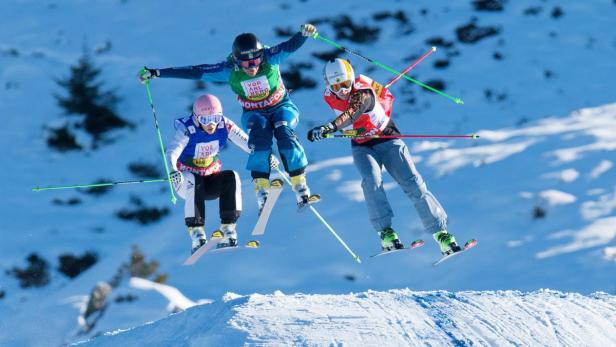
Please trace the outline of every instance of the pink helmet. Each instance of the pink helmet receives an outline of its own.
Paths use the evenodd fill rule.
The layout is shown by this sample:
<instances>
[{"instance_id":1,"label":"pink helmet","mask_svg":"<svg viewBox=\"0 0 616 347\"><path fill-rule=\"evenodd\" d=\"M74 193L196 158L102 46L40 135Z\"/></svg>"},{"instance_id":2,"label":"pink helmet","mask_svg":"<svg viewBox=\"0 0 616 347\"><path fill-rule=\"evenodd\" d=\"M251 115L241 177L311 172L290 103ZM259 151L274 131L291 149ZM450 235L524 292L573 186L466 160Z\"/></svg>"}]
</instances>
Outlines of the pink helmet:
<instances>
[{"instance_id":1,"label":"pink helmet","mask_svg":"<svg viewBox=\"0 0 616 347\"><path fill-rule=\"evenodd\" d=\"M215 96L211 94L204 94L197 98L193 105L193 112L195 116L203 116L218 115L222 115L223 111L222 105L219 99Z\"/></svg>"}]
</instances>

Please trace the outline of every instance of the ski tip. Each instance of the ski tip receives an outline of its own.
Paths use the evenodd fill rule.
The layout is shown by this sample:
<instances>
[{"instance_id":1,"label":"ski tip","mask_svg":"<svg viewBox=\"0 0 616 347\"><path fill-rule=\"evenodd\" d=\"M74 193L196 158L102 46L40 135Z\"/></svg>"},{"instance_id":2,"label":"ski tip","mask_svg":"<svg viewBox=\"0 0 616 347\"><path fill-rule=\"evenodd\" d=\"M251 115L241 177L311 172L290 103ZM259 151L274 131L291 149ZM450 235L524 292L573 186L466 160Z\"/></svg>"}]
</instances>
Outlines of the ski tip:
<instances>
[{"instance_id":1,"label":"ski tip","mask_svg":"<svg viewBox=\"0 0 616 347\"><path fill-rule=\"evenodd\" d=\"M469 240L465 243L464 250L466 250L473 247L477 245L477 241L476 239L472 239L470 240Z\"/></svg>"},{"instance_id":2,"label":"ski tip","mask_svg":"<svg viewBox=\"0 0 616 347\"><path fill-rule=\"evenodd\" d=\"M257 240L251 240L250 242L249 240L245 246L248 248L259 248L260 246L260 242Z\"/></svg>"},{"instance_id":3,"label":"ski tip","mask_svg":"<svg viewBox=\"0 0 616 347\"><path fill-rule=\"evenodd\" d=\"M283 187L284 183L281 179L277 178L275 179L273 179L270 183L270 187L277 188Z\"/></svg>"},{"instance_id":4,"label":"ski tip","mask_svg":"<svg viewBox=\"0 0 616 347\"><path fill-rule=\"evenodd\" d=\"M414 241L410 244L410 248L417 248L422 246L426 243L423 240L419 239Z\"/></svg>"}]
</instances>

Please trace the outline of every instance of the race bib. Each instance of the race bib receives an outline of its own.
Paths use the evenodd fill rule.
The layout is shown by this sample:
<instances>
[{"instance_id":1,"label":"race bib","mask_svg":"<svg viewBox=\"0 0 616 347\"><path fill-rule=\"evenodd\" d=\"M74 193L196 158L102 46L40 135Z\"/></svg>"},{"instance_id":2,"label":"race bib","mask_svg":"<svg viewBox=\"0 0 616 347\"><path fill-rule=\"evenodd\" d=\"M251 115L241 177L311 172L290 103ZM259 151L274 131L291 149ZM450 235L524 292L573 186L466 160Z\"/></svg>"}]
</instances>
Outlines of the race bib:
<instances>
[{"instance_id":1,"label":"race bib","mask_svg":"<svg viewBox=\"0 0 616 347\"><path fill-rule=\"evenodd\" d=\"M262 100L268 96L270 92L270 86L268 80L266 76L262 76L241 82L241 85L243 89L247 99L254 101Z\"/></svg>"},{"instance_id":2,"label":"race bib","mask_svg":"<svg viewBox=\"0 0 616 347\"><path fill-rule=\"evenodd\" d=\"M198 143L195 147L195 152L193 160L193 163L200 167L205 167L209 166L212 162L214 158L214 156L218 154L219 150L219 142L217 140L204 143Z\"/></svg>"}]
</instances>

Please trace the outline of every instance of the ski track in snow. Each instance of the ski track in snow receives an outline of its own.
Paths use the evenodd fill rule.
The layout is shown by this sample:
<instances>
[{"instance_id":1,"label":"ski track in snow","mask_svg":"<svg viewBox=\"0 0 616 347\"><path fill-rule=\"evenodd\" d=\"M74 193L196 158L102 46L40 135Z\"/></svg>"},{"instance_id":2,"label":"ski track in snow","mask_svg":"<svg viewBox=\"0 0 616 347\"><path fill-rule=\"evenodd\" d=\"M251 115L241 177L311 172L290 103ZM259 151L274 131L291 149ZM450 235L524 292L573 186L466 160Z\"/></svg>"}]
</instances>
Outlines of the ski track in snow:
<instances>
[{"instance_id":1,"label":"ski track in snow","mask_svg":"<svg viewBox=\"0 0 616 347\"><path fill-rule=\"evenodd\" d=\"M109 333L97 338L76 344L80 346L165 346L172 341L174 346L201 346L221 342L228 345L267 346L343 345L356 346L500 346L514 345L535 346L607 346L616 344L616 297L603 293L596 293L591 296L547 290L525 293L514 291L480 292L416 292L403 289L384 292L372 291L342 295L307 295L303 294L285 295L279 292L269 295L256 294L194 307L182 313L126 331Z\"/></svg>"}]
</instances>

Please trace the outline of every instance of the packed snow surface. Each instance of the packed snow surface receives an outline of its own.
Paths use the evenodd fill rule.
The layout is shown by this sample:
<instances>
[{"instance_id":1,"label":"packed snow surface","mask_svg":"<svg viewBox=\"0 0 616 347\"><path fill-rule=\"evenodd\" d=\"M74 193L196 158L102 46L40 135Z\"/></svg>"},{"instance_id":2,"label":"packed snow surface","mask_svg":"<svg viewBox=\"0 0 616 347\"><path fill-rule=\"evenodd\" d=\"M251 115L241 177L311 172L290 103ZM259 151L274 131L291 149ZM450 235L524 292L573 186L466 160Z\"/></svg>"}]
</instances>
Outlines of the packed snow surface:
<instances>
[{"instance_id":1,"label":"packed snow surface","mask_svg":"<svg viewBox=\"0 0 616 347\"><path fill-rule=\"evenodd\" d=\"M541 290L529 293L514 291L459 292L455 293L445 291L419 292L403 289L383 292L373 291L342 295L308 295L302 294L286 295L278 291L271 295L254 294L247 296L228 294L220 301L211 304L194 306L186 311L133 329L115 331L77 345L82 346L231 346L245 345L254 346L286 345L351 346L501 346L509 345L540 346L616 346L616 297L603 293L596 293L589 296L548 290Z\"/></svg>"}]
</instances>

